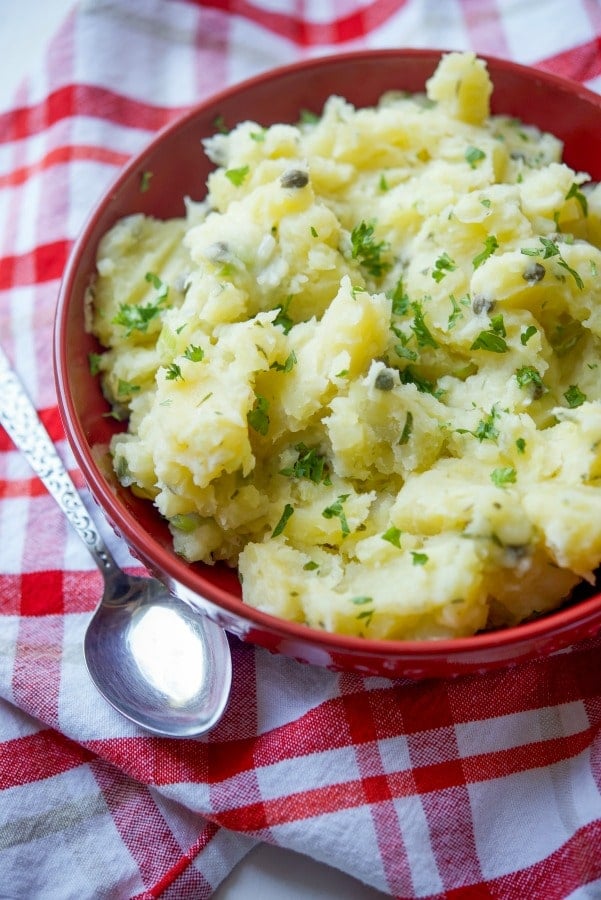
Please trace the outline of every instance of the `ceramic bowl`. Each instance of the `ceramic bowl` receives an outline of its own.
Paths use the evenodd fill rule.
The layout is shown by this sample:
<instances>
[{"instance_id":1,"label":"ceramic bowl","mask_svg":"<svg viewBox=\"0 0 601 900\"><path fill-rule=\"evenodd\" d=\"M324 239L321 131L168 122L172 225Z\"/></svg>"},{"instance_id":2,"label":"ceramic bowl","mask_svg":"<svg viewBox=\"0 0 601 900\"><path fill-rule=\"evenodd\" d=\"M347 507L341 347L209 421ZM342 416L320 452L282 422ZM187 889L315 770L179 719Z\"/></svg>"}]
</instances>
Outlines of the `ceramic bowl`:
<instances>
[{"instance_id":1,"label":"ceramic bowl","mask_svg":"<svg viewBox=\"0 0 601 900\"><path fill-rule=\"evenodd\" d=\"M265 73L213 96L158 133L141 153L131 160L97 205L72 251L62 280L56 318L54 362L59 404L68 440L91 493L115 531L125 539L135 556L174 591L242 639L305 662L368 674L410 678L445 677L489 670L559 650L601 629L601 595L595 587L583 592L559 610L519 626L459 639L426 641L379 641L330 634L271 616L243 604L236 572L223 567L188 564L174 554L169 530L152 505L120 487L107 460L106 449L112 434L122 426L106 415L108 409L97 380L91 375L87 355L100 349L84 325L84 294L94 267L98 239L122 216L139 212L165 218L184 214L184 196L202 200L211 164L202 151L200 140L214 133L217 117L229 127L250 117L264 125L297 121L301 109L320 111L329 94L340 94L357 106L374 104L383 92L390 89L421 91L440 59L440 50L382 50L343 54L299 63ZM566 163L601 180L601 97L574 83L506 61L487 59L494 86L492 111L517 117L554 133L564 141ZM140 182L144 172L153 172L149 189L141 193Z\"/></svg>"}]
</instances>

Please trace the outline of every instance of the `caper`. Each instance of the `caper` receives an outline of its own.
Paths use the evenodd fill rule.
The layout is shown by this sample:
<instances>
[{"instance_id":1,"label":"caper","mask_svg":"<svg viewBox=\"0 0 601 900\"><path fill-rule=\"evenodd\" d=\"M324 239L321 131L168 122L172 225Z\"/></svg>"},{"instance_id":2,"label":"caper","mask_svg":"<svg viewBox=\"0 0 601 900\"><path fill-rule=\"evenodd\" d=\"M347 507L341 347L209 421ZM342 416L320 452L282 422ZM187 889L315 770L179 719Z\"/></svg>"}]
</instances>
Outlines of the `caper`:
<instances>
[{"instance_id":1,"label":"caper","mask_svg":"<svg viewBox=\"0 0 601 900\"><path fill-rule=\"evenodd\" d=\"M280 183L283 188L296 188L298 189L303 188L309 183L309 177L307 172L296 169L287 171L281 176Z\"/></svg>"},{"instance_id":2,"label":"caper","mask_svg":"<svg viewBox=\"0 0 601 900\"><path fill-rule=\"evenodd\" d=\"M393 373L390 369L382 368L377 375L374 384L377 389L383 391L389 391L393 389L395 380Z\"/></svg>"},{"instance_id":3,"label":"caper","mask_svg":"<svg viewBox=\"0 0 601 900\"><path fill-rule=\"evenodd\" d=\"M540 262L536 262L529 265L523 273L522 278L529 283L536 283L541 281L545 277L546 271L545 267Z\"/></svg>"},{"instance_id":4,"label":"caper","mask_svg":"<svg viewBox=\"0 0 601 900\"><path fill-rule=\"evenodd\" d=\"M495 301L482 295L476 295L473 300L472 306L473 312L477 315L484 313L488 314L494 309Z\"/></svg>"}]
</instances>

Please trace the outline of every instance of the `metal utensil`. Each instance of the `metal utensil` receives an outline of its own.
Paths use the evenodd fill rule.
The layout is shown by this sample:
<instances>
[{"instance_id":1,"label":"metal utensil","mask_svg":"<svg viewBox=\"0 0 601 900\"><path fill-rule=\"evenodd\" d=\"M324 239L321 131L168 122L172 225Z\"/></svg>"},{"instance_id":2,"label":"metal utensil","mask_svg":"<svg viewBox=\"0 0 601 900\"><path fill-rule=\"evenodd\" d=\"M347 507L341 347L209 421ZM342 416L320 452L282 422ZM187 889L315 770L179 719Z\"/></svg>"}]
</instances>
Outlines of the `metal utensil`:
<instances>
[{"instance_id":1,"label":"metal utensil","mask_svg":"<svg viewBox=\"0 0 601 900\"><path fill-rule=\"evenodd\" d=\"M216 624L171 593L157 578L129 576L116 563L106 546L16 373L0 347L0 422L58 504L90 552L104 579L103 595L86 631L84 649L86 664L95 685L108 702L124 716L150 732L170 737L185 737L199 735L211 729L220 718L227 704L231 683L231 655L225 632Z\"/></svg>"}]
</instances>

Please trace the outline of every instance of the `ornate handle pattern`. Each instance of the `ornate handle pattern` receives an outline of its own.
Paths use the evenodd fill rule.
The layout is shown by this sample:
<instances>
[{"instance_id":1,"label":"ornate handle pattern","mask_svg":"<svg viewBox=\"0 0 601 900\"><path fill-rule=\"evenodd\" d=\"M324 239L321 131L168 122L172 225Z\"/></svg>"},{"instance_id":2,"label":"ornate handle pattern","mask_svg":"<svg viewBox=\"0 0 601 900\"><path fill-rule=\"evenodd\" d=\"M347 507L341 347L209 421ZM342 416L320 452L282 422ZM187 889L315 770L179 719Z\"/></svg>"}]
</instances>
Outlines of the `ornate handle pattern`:
<instances>
[{"instance_id":1,"label":"ornate handle pattern","mask_svg":"<svg viewBox=\"0 0 601 900\"><path fill-rule=\"evenodd\" d=\"M65 514L68 520L83 541L105 575L115 569L116 565L79 495L77 490L25 390L4 352L0 346L0 422Z\"/></svg>"}]
</instances>

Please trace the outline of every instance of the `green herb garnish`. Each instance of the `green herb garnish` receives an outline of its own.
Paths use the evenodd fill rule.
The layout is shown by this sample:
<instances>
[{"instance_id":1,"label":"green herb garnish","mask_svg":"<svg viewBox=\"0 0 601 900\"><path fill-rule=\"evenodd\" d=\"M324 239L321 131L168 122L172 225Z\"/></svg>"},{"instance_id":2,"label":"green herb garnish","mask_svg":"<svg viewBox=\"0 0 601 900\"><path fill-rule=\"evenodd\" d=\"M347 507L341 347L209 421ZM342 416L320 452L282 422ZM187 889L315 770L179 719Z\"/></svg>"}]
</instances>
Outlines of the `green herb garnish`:
<instances>
[{"instance_id":1,"label":"green herb garnish","mask_svg":"<svg viewBox=\"0 0 601 900\"><path fill-rule=\"evenodd\" d=\"M409 299L407 294L404 289L404 285L402 275L398 280L393 291L387 294L390 298L392 302L392 314L399 317L405 315L409 308Z\"/></svg>"},{"instance_id":2,"label":"green herb garnish","mask_svg":"<svg viewBox=\"0 0 601 900\"><path fill-rule=\"evenodd\" d=\"M331 484L329 464L327 457L319 452L316 447L309 449L303 442L295 445L295 449L298 454L296 462L291 466L280 470L280 474L290 477L301 478L306 478L317 484L322 483L327 485Z\"/></svg>"},{"instance_id":3,"label":"green herb garnish","mask_svg":"<svg viewBox=\"0 0 601 900\"><path fill-rule=\"evenodd\" d=\"M394 526L390 526L381 536L382 540L384 540L388 542L399 549L401 549L401 544L400 539L402 534L401 530Z\"/></svg>"},{"instance_id":4,"label":"green herb garnish","mask_svg":"<svg viewBox=\"0 0 601 900\"><path fill-rule=\"evenodd\" d=\"M427 554L420 552L415 551L411 551L412 558L413 562L413 565L418 566L423 566L428 562L429 558Z\"/></svg>"},{"instance_id":5,"label":"green herb garnish","mask_svg":"<svg viewBox=\"0 0 601 900\"><path fill-rule=\"evenodd\" d=\"M495 235L489 235L485 238L484 245L484 250L473 258L472 262L474 270L480 267L499 247L498 241Z\"/></svg>"},{"instance_id":6,"label":"green herb garnish","mask_svg":"<svg viewBox=\"0 0 601 900\"><path fill-rule=\"evenodd\" d=\"M245 180L249 172L249 165L245 166L226 170L225 175L232 184L237 187L241 186Z\"/></svg>"},{"instance_id":7,"label":"green herb garnish","mask_svg":"<svg viewBox=\"0 0 601 900\"><path fill-rule=\"evenodd\" d=\"M405 423L399 441L399 445L403 445L408 443L410 437L413 429L413 416L411 412L412 411L408 411L406 417Z\"/></svg>"},{"instance_id":8,"label":"green herb garnish","mask_svg":"<svg viewBox=\"0 0 601 900\"><path fill-rule=\"evenodd\" d=\"M272 532L272 537L276 537L283 532L288 521L294 512L293 507L287 503L284 508L283 512L278 522L274 528Z\"/></svg>"},{"instance_id":9,"label":"green herb garnish","mask_svg":"<svg viewBox=\"0 0 601 900\"><path fill-rule=\"evenodd\" d=\"M312 111L307 109L301 109L300 114L299 121L303 124L317 124L320 120L320 116Z\"/></svg>"},{"instance_id":10,"label":"green herb garnish","mask_svg":"<svg viewBox=\"0 0 601 900\"><path fill-rule=\"evenodd\" d=\"M134 393L138 393L140 390L140 385L129 382L123 379L119 378L117 388L117 394L119 397L128 396Z\"/></svg>"},{"instance_id":11,"label":"green herb garnish","mask_svg":"<svg viewBox=\"0 0 601 900\"><path fill-rule=\"evenodd\" d=\"M139 187L140 193L144 193L148 191L150 187L151 180L153 176L153 172L148 170L141 172L140 177Z\"/></svg>"},{"instance_id":12,"label":"green herb garnish","mask_svg":"<svg viewBox=\"0 0 601 900\"><path fill-rule=\"evenodd\" d=\"M521 254L529 256L538 256L544 259L557 257L557 264L568 272L573 278L580 290L584 289L584 283L578 272L566 262L561 253L557 243L550 239L541 236L539 239L541 246L538 248L521 248Z\"/></svg>"},{"instance_id":13,"label":"green herb garnish","mask_svg":"<svg viewBox=\"0 0 601 900\"><path fill-rule=\"evenodd\" d=\"M520 338L522 345L526 346L529 340L533 335L537 333L537 329L534 325L530 325L521 333Z\"/></svg>"},{"instance_id":14,"label":"green herb garnish","mask_svg":"<svg viewBox=\"0 0 601 900\"><path fill-rule=\"evenodd\" d=\"M277 307L278 313L272 323L282 328L285 334L288 334L294 324L294 322L288 314L288 310L292 299L292 295L289 295L281 305Z\"/></svg>"},{"instance_id":15,"label":"green herb garnish","mask_svg":"<svg viewBox=\"0 0 601 900\"><path fill-rule=\"evenodd\" d=\"M434 268L431 274L433 279L438 283L451 271L454 271L457 267L455 261L444 251L436 260L434 264Z\"/></svg>"},{"instance_id":16,"label":"green herb garnish","mask_svg":"<svg viewBox=\"0 0 601 900\"><path fill-rule=\"evenodd\" d=\"M322 516L327 519L338 518L340 521L342 533L343 537L350 534L350 530L343 507L344 502L349 498L350 494L344 494L339 496L335 502L327 507L322 512Z\"/></svg>"},{"instance_id":17,"label":"green herb garnish","mask_svg":"<svg viewBox=\"0 0 601 900\"><path fill-rule=\"evenodd\" d=\"M584 217L588 216L588 202L585 194L581 191L576 183L573 183L565 197L565 201L572 198L576 199L580 206Z\"/></svg>"},{"instance_id":18,"label":"green herb garnish","mask_svg":"<svg viewBox=\"0 0 601 900\"><path fill-rule=\"evenodd\" d=\"M166 376L167 380L175 380L179 379L183 381L184 379L181 370L180 366L174 362L171 362L166 368Z\"/></svg>"},{"instance_id":19,"label":"green herb garnish","mask_svg":"<svg viewBox=\"0 0 601 900\"><path fill-rule=\"evenodd\" d=\"M418 345L422 347L429 346L435 349L439 346L437 342L431 333L425 322L422 305L419 301L411 302L411 307L414 312L414 317L410 327L416 337Z\"/></svg>"},{"instance_id":20,"label":"green herb garnish","mask_svg":"<svg viewBox=\"0 0 601 900\"><path fill-rule=\"evenodd\" d=\"M472 169L475 169L478 163L479 163L486 157L486 153L480 149L476 147L469 145L465 152L465 159L468 163Z\"/></svg>"},{"instance_id":21,"label":"green herb garnish","mask_svg":"<svg viewBox=\"0 0 601 900\"><path fill-rule=\"evenodd\" d=\"M389 245L386 241L375 242L374 237L375 224L363 221L351 231L352 258L358 260L361 266L371 275L377 278L382 276L391 266L390 262L382 259L382 254L389 249Z\"/></svg>"},{"instance_id":22,"label":"green herb garnish","mask_svg":"<svg viewBox=\"0 0 601 900\"><path fill-rule=\"evenodd\" d=\"M533 365L525 365L516 370L516 379L519 386L523 388L530 384L533 384L539 388L543 388L543 383L542 378L538 370Z\"/></svg>"},{"instance_id":23,"label":"green herb garnish","mask_svg":"<svg viewBox=\"0 0 601 900\"><path fill-rule=\"evenodd\" d=\"M582 405L587 400L587 396L579 389L577 385L571 385L567 391L563 394L570 408L576 408Z\"/></svg>"},{"instance_id":24,"label":"green herb garnish","mask_svg":"<svg viewBox=\"0 0 601 900\"><path fill-rule=\"evenodd\" d=\"M495 440L499 436L499 432L495 424L495 423L499 416L496 406L493 406L488 416L480 420L475 431L475 437L481 442L484 440Z\"/></svg>"},{"instance_id":25,"label":"green herb garnish","mask_svg":"<svg viewBox=\"0 0 601 900\"><path fill-rule=\"evenodd\" d=\"M267 434L270 420L268 415L269 401L264 397L257 394L254 406L247 414L247 420L250 426L256 431L263 436Z\"/></svg>"},{"instance_id":26,"label":"green herb garnish","mask_svg":"<svg viewBox=\"0 0 601 900\"><path fill-rule=\"evenodd\" d=\"M110 322L125 327L128 338L134 331L146 332L150 322L164 310L169 291L169 287L156 274L148 272L144 278L157 289L157 302L145 304L120 304L119 311Z\"/></svg>"},{"instance_id":27,"label":"green herb garnish","mask_svg":"<svg viewBox=\"0 0 601 900\"><path fill-rule=\"evenodd\" d=\"M289 373L297 362L297 358L294 349L288 356L283 364L276 361L270 367L270 368L280 372Z\"/></svg>"},{"instance_id":28,"label":"green herb garnish","mask_svg":"<svg viewBox=\"0 0 601 900\"><path fill-rule=\"evenodd\" d=\"M99 373L101 366L102 354L92 353L92 352L88 354L89 371L91 375L95 376Z\"/></svg>"},{"instance_id":29,"label":"green herb garnish","mask_svg":"<svg viewBox=\"0 0 601 900\"><path fill-rule=\"evenodd\" d=\"M482 331L471 345L470 349L474 350L479 349L497 353L508 352L508 347L506 341L501 335L492 330L487 331Z\"/></svg>"},{"instance_id":30,"label":"green herb garnish","mask_svg":"<svg viewBox=\"0 0 601 900\"><path fill-rule=\"evenodd\" d=\"M494 484L499 487L502 487L508 484L512 484L516 482L517 478L516 470L512 467L507 466L505 467L496 467L490 474L491 479Z\"/></svg>"},{"instance_id":31,"label":"green herb garnish","mask_svg":"<svg viewBox=\"0 0 601 900\"><path fill-rule=\"evenodd\" d=\"M204 351L202 347L195 345L189 344L184 351L184 357L190 361L194 362L198 362L203 360L204 356Z\"/></svg>"}]
</instances>

